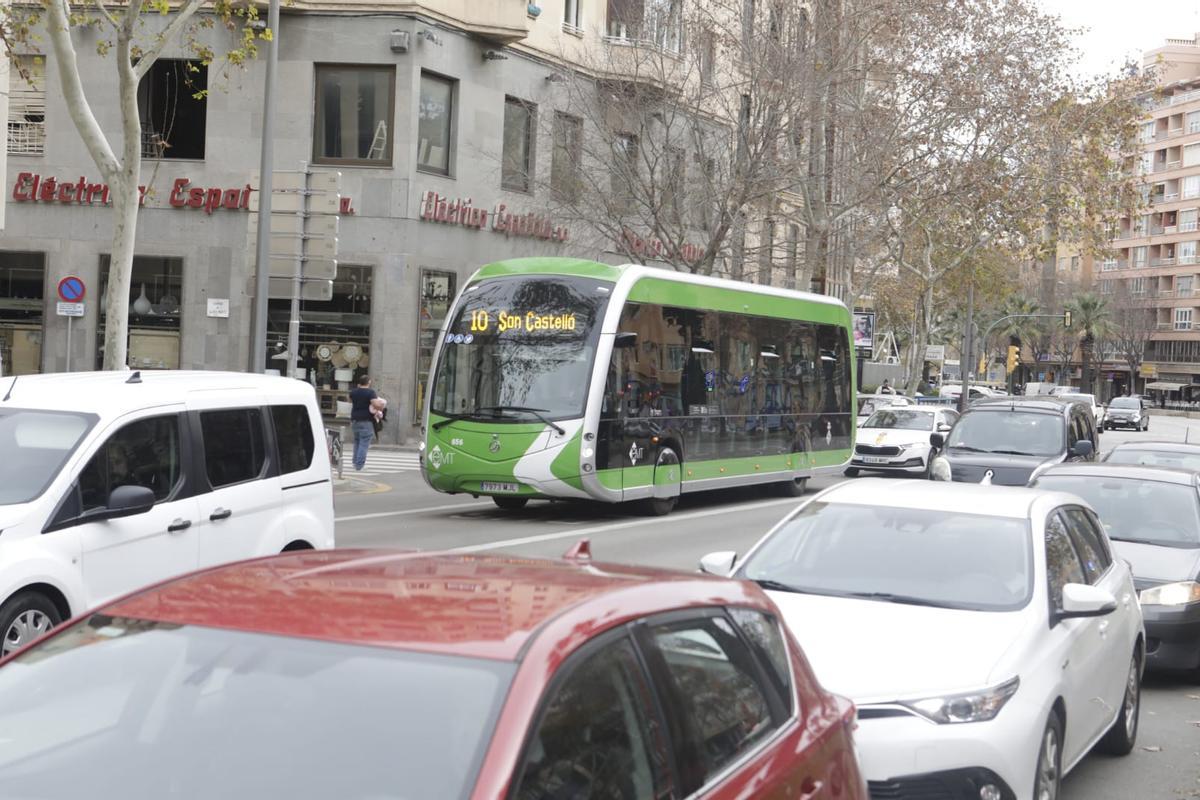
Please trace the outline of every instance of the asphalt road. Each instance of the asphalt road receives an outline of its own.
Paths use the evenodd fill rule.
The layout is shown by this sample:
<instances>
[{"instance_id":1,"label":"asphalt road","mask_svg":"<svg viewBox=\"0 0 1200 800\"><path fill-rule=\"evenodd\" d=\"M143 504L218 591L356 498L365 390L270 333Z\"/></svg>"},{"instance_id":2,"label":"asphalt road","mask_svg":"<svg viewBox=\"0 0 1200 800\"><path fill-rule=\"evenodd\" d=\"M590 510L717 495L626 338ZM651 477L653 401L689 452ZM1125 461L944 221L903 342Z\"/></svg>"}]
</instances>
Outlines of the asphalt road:
<instances>
[{"instance_id":1,"label":"asphalt road","mask_svg":"<svg viewBox=\"0 0 1200 800\"><path fill-rule=\"evenodd\" d=\"M533 502L520 512L502 512L489 501L437 494L427 487L416 471L406 471L402 461L376 450L368 459L369 478L347 481L337 495L338 545L344 547L390 547L474 552L495 550L526 556L556 557L581 538L590 538L595 559L692 570L703 554L718 550L744 551L797 503L760 490L736 490L683 498L674 513L664 518L648 518L622 508L596 503L588 504ZM1125 759L1090 755L1065 779L1061 800L1175 800L1200 797L1200 679L1152 675L1146 680L1138 748ZM1102 434L1101 451L1126 440L1185 440L1200 442L1200 420L1153 415L1150 433L1113 431ZM811 482L810 492L829 486L842 478L824 478Z\"/></svg>"}]
</instances>

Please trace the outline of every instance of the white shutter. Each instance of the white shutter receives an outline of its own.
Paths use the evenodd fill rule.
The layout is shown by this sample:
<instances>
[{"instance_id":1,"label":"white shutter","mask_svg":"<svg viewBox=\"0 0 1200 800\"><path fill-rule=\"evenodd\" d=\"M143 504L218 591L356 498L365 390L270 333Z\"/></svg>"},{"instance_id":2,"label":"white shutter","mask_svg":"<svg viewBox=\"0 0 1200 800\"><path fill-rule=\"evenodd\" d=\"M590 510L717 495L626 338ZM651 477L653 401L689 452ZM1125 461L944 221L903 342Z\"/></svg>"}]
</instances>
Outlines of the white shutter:
<instances>
[{"instance_id":1,"label":"white shutter","mask_svg":"<svg viewBox=\"0 0 1200 800\"><path fill-rule=\"evenodd\" d=\"M1200 143L1185 146L1183 150L1183 157L1182 162L1185 167L1200 164Z\"/></svg>"},{"instance_id":2,"label":"white shutter","mask_svg":"<svg viewBox=\"0 0 1200 800\"><path fill-rule=\"evenodd\" d=\"M8 153L18 155L42 155L45 149L45 57L41 55L18 55L9 73L9 88Z\"/></svg>"}]
</instances>

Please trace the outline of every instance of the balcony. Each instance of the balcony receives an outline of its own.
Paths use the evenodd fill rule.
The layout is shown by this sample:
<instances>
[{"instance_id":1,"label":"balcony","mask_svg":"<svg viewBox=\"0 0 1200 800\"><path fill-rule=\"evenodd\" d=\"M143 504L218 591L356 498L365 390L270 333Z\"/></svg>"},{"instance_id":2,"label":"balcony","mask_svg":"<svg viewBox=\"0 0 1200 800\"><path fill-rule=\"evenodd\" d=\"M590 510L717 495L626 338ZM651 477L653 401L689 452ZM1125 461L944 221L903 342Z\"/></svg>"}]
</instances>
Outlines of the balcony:
<instances>
[{"instance_id":1,"label":"balcony","mask_svg":"<svg viewBox=\"0 0 1200 800\"><path fill-rule=\"evenodd\" d=\"M1197 263L1197 257L1194 255L1183 255L1178 257L1177 262L1181 265L1192 265Z\"/></svg>"},{"instance_id":2,"label":"balcony","mask_svg":"<svg viewBox=\"0 0 1200 800\"><path fill-rule=\"evenodd\" d=\"M502 45L510 44L526 38L530 31L529 3L525 0L423 0L412 5L423 6L433 13L454 21L455 26L482 39ZM299 0L298 5L303 6L305 0Z\"/></svg>"},{"instance_id":3,"label":"balcony","mask_svg":"<svg viewBox=\"0 0 1200 800\"><path fill-rule=\"evenodd\" d=\"M1177 231L1180 233L1197 231L1198 222L1193 220L1191 221L1180 222L1177 227Z\"/></svg>"},{"instance_id":4,"label":"balcony","mask_svg":"<svg viewBox=\"0 0 1200 800\"><path fill-rule=\"evenodd\" d=\"M1196 100L1200 100L1200 89L1174 95L1166 99L1164 103L1158 107L1160 108L1173 106L1189 102Z\"/></svg>"},{"instance_id":5,"label":"balcony","mask_svg":"<svg viewBox=\"0 0 1200 800\"><path fill-rule=\"evenodd\" d=\"M1184 128L1180 127L1179 128L1169 129L1167 133L1168 138L1173 138L1184 134Z\"/></svg>"},{"instance_id":6,"label":"balcony","mask_svg":"<svg viewBox=\"0 0 1200 800\"><path fill-rule=\"evenodd\" d=\"M44 121L40 122L19 122L9 121L8 126L8 134L7 151L9 155L44 155L45 151L46 130Z\"/></svg>"},{"instance_id":7,"label":"balcony","mask_svg":"<svg viewBox=\"0 0 1200 800\"><path fill-rule=\"evenodd\" d=\"M1175 160L1166 162L1165 167L1166 170L1172 170L1181 168L1182 164L1181 160Z\"/></svg>"}]
</instances>

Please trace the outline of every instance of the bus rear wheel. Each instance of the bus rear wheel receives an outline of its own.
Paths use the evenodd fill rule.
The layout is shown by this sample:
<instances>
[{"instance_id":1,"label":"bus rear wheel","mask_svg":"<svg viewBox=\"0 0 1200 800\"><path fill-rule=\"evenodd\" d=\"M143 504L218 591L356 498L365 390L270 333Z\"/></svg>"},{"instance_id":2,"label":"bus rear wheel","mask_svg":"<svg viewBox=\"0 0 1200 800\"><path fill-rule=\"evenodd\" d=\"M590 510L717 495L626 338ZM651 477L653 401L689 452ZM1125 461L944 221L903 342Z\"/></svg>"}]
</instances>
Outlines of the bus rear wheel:
<instances>
[{"instance_id":1,"label":"bus rear wheel","mask_svg":"<svg viewBox=\"0 0 1200 800\"><path fill-rule=\"evenodd\" d=\"M807 486L807 478L797 478L792 480L780 482L776 484L778 494L784 497L800 497L805 493Z\"/></svg>"},{"instance_id":2,"label":"bus rear wheel","mask_svg":"<svg viewBox=\"0 0 1200 800\"><path fill-rule=\"evenodd\" d=\"M528 502L528 498L524 497L493 496L492 499L496 506L504 510L512 511L519 510L525 507Z\"/></svg>"}]
</instances>

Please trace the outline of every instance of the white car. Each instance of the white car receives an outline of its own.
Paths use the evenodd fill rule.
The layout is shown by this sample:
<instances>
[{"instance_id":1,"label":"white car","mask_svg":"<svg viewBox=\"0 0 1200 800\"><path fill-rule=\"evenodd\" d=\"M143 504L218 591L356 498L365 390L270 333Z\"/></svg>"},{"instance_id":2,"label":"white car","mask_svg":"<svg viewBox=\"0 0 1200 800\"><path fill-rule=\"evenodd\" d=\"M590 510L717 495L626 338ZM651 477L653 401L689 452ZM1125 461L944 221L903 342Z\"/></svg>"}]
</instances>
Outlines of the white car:
<instances>
[{"instance_id":1,"label":"white car","mask_svg":"<svg viewBox=\"0 0 1200 800\"><path fill-rule=\"evenodd\" d=\"M844 474L854 478L861 471L875 471L923 475L928 476L933 457L937 452L930 442L930 433L948 433L958 418L957 412L947 407L931 406L927 407L895 407L876 410L858 430L854 453Z\"/></svg>"},{"instance_id":2,"label":"white car","mask_svg":"<svg viewBox=\"0 0 1200 800\"><path fill-rule=\"evenodd\" d=\"M998 396L1004 396L1008 393L977 384L972 384L970 388L969 400L973 401L980 398ZM961 396L962 390L962 384L944 384L939 391L939 396L946 397L957 398Z\"/></svg>"},{"instance_id":3,"label":"white car","mask_svg":"<svg viewBox=\"0 0 1200 800\"><path fill-rule=\"evenodd\" d=\"M875 411L882 408L897 407L907 407L916 405L916 401L904 395L896 394L857 394L857 424L860 428Z\"/></svg>"},{"instance_id":4,"label":"white car","mask_svg":"<svg viewBox=\"0 0 1200 800\"><path fill-rule=\"evenodd\" d=\"M1094 394L1086 393L1082 393L1077 390L1075 391L1062 393L1058 396L1066 396L1067 399L1087 405L1092 411L1096 424L1097 430L1102 430L1105 417L1105 410L1104 406L1100 404Z\"/></svg>"},{"instance_id":5,"label":"white car","mask_svg":"<svg viewBox=\"0 0 1200 800\"><path fill-rule=\"evenodd\" d=\"M858 741L862 767L874 797L937 796L1002 800L1040 800L1057 797L1060 780L1095 746L1118 755L1132 751L1137 733L1146 636L1129 565L1113 555L1107 536L1092 510L1074 495L1023 488L871 479L842 483L815 496L778 524L739 562L734 553L713 553L701 560L702 570L758 582L778 605L824 686L853 700L859 709Z\"/></svg>"},{"instance_id":6,"label":"white car","mask_svg":"<svg viewBox=\"0 0 1200 800\"><path fill-rule=\"evenodd\" d=\"M332 478L321 416L313 387L297 380L240 373L149 371L39 375L0 379L0 637L0 656L9 654L66 619L135 589L196 569L287 550L334 547Z\"/></svg>"}]
</instances>

